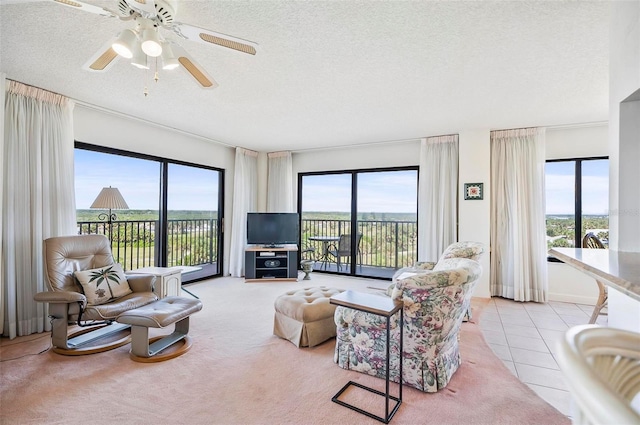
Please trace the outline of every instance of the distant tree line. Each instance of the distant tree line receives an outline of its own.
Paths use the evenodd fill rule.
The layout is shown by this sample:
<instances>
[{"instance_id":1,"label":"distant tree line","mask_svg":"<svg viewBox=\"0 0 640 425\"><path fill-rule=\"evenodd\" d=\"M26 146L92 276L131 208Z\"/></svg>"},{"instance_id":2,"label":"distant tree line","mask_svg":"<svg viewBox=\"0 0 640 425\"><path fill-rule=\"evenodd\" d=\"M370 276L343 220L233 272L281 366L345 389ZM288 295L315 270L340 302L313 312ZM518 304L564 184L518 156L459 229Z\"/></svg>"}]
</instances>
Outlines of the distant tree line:
<instances>
[{"instance_id":1,"label":"distant tree line","mask_svg":"<svg viewBox=\"0 0 640 425\"><path fill-rule=\"evenodd\" d=\"M547 242L548 248L557 247L575 247L575 237L576 233L575 226L575 217L572 215L547 215L546 222L547 235L549 238ZM583 237L587 231L599 229L596 235L605 245L608 245L609 233L609 221L608 216L600 216L584 215L582 218L582 228L580 233Z\"/></svg>"}]
</instances>

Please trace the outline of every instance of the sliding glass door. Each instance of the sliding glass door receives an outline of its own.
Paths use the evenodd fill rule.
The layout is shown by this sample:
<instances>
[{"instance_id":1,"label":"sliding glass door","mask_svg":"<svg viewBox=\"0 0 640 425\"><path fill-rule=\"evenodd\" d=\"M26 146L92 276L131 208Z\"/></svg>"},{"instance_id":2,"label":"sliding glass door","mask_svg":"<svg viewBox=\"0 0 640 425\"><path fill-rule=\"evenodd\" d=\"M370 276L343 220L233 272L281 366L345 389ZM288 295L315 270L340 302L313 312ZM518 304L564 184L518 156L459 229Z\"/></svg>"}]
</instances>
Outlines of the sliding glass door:
<instances>
[{"instance_id":1,"label":"sliding glass door","mask_svg":"<svg viewBox=\"0 0 640 425\"><path fill-rule=\"evenodd\" d=\"M358 228L363 240L360 248L361 264L364 264L368 276L391 277L396 270L402 267L413 265L417 258L417 169L400 170L361 172L357 174L357 208Z\"/></svg>"},{"instance_id":2,"label":"sliding glass door","mask_svg":"<svg viewBox=\"0 0 640 425\"><path fill-rule=\"evenodd\" d=\"M76 142L75 157L76 199L78 222L78 234L98 233L107 235L111 239L114 258L127 270L153 266L162 267L180 266L189 271L182 276L183 283L221 274L221 255L222 251L221 230L224 171L217 169L85 144ZM111 211L91 209L91 205L102 187L117 187L129 208Z\"/></svg>"},{"instance_id":3,"label":"sliding glass door","mask_svg":"<svg viewBox=\"0 0 640 425\"><path fill-rule=\"evenodd\" d=\"M220 172L212 169L169 163L167 172L166 217L166 232L166 263L168 267L189 265L190 272L183 275L183 279L199 276L215 275L220 274L217 249L220 233L219 223L220 193Z\"/></svg>"},{"instance_id":4,"label":"sliding glass door","mask_svg":"<svg viewBox=\"0 0 640 425\"><path fill-rule=\"evenodd\" d=\"M417 184L418 172L416 167L406 168L343 171L338 172L304 173L299 175L298 209L301 216L301 240L303 257L315 259L315 270L373 277L390 278L398 268L413 264L417 258Z\"/></svg>"},{"instance_id":5,"label":"sliding glass door","mask_svg":"<svg viewBox=\"0 0 640 425\"><path fill-rule=\"evenodd\" d=\"M352 269L351 255L352 199L353 176L349 173L324 173L326 174L305 175L301 176L301 193L299 197L300 203L302 252L316 260L316 269L326 271L350 274Z\"/></svg>"}]
</instances>

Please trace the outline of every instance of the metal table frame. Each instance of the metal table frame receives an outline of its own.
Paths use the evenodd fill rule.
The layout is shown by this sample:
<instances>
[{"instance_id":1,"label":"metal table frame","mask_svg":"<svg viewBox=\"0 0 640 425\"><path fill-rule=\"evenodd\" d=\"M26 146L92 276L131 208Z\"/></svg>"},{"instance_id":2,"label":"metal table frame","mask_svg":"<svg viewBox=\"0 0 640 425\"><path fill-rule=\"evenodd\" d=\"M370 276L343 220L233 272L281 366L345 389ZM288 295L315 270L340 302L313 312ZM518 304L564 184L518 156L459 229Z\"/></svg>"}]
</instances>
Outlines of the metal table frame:
<instances>
[{"instance_id":1,"label":"metal table frame","mask_svg":"<svg viewBox=\"0 0 640 425\"><path fill-rule=\"evenodd\" d=\"M403 301L393 301L392 299L373 294L361 293L350 291L346 291L330 297L330 303L332 304L386 317L386 365L385 392L374 389L353 381L350 381L345 385L332 397L332 401L353 410L384 423L388 424L395 414L402 403L403 347ZM368 391L374 394L385 397L385 416L381 417L338 399L351 385ZM399 364L400 380L399 384L398 397L390 396L390 341L391 317L399 312L400 318L399 322L400 330L399 352L400 354ZM390 400L396 401L393 407L390 411Z\"/></svg>"},{"instance_id":2,"label":"metal table frame","mask_svg":"<svg viewBox=\"0 0 640 425\"><path fill-rule=\"evenodd\" d=\"M336 242L340 240L340 236L311 236L307 238L310 241L322 242L322 251L319 258L316 259L317 262L321 262L325 269L325 271L329 262L330 262L328 254L329 242Z\"/></svg>"}]
</instances>

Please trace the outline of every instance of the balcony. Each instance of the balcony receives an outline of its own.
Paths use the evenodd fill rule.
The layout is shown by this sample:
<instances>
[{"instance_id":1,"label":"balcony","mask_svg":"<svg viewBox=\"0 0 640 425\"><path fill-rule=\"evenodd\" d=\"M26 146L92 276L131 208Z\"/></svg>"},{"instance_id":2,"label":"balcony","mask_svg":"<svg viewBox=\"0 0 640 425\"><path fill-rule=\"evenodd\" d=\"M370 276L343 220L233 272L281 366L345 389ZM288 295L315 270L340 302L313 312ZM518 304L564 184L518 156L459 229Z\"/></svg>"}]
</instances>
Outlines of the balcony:
<instances>
[{"instance_id":1,"label":"balcony","mask_svg":"<svg viewBox=\"0 0 640 425\"><path fill-rule=\"evenodd\" d=\"M402 267L413 265L417 258L417 221L396 221L358 220L356 225L359 232L362 236L358 253L355 274L361 276L387 278L391 278L396 270ZM349 273L349 267L338 270L336 262L324 262L322 257L330 243L309 240L310 237L332 237L337 239L341 234L351 234L351 220L311 219L303 219L301 225L301 247L313 247L314 251L311 255L316 261L314 269L318 271L327 271Z\"/></svg>"},{"instance_id":2,"label":"balcony","mask_svg":"<svg viewBox=\"0 0 640 425\"><path fill-rule=\"evenodd\" d=\"M110 237L114 259L123 266L124 270L131 270L146 267L151 267L159 264L160 253L155 248L160 245L160 222L156 220L142 220L126 221L114 221L110 224L105 222L82 221L77 223L77 234L103 234ZM182 266L197 266L202 268L205 275L212 275L217 274L218 230L219 224L217 219L194 219L184 220L167 220L167 267ZM191 277L199 278L203 273L198 273Z\"/></svg>"},{"instance_id":3,"label":"balcony","mask_svg":"<svg viewBox=\"0 0 640 425\"><path fill-rule=\"evenodd\" d=\"M417 223L413 221L384 221L362 220L357 222L358 232L362 234L355 274L361 276L384 278L391 278L394 272L399 268L412 265L417 259ZM159 244L159 220L122 220L112 222L111 229L108 222L82 221L77 223L78 234L104 234L111 239L114 258L127 270L156 266L159 262L159 254L156 249ZM217 219L191 219L189 220L168 220L167 229L167 267L180 266L197 266L216 271L209 275L218 274L217 262L218 230L219 223ZM303 257L316 259L315 270L332 272L349 273L349 268L344 266L339 271L335 262L322 262L320 258L327 246L321 242L308 240L309 236L338 237L342 234L350 234L351 224L350 220L303 219L301 236L302 247L314 247L314 253Z\"/></svg>"}]
</instances>

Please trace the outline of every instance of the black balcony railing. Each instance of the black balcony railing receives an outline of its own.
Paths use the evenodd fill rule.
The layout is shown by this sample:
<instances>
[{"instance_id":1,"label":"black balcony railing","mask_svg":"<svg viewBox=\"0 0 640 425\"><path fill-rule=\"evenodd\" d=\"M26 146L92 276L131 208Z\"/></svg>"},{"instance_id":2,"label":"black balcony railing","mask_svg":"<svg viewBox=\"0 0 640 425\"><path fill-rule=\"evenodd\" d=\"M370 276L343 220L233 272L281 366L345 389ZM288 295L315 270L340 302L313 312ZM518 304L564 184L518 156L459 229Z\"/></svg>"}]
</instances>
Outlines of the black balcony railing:
<instances>
[{"instance_id":1,"label":"black balcony railing","mask_svg":"<svg viewBox=\"0 0 640 425\"><path fill-rule=\"evenodd\" d=\"M362 236L359 248L358 265L379 268L396 269L412 265L417 259L417 223L409 221L385 221L359 220L357 223L358 231ZM112 249L115 260L123 265L124 270L129 270L157 265L159 253L156 252L159 222L154 220L132 220L128 221L113 221L110 228L109 222L77 222L78 234L103 234L111 239ZM167 266L194 266L217 263L218 231L218 219L191 219L189 220L168 220L167 255ZM321 242L307 240L311 236L327 236L338 237L342 234L351 234L351 224L350 220L304 219L302 223L301 239L303 247L314 246L316 254L321 254L326 245Z\"/></svg>"},{"instance_id":2,"label":"black balcony railing","mask_svg":"<svg viewBox=\"0 0 640 425\"><path fill-rule=\"evenodd\" d=\"M130 270L153 266L159 263L159 254L156 250L159 226L159 222L154 220L134 220L130 221L96 222L77 222L77 228L78 234L103 234L110 238L114 259L121 264L125 270ZM218 233L218 219L193 219L191 220L168 220L167 241L167 266L195 266L217 262Z\"/></svg>"},{"instance_id":3,"label":"black balcony railing","mask_svg":"<svg viewBox=\"0 0 640 425\"><path fill-rule=\"evenodd\" d=\"M412 265L417 259L417 222L407 221L387 221L357 220L358 232L362 234L359 251L358 265L374 267L380 267L396 269ZM343 234L351 234L351 224L350 220L302 219L301 238L303 247L313 246L316 252L321 254L325 246L322 242L307 239L314 236L331 237L338 237Z\"/></svg>"}]
</instances>

